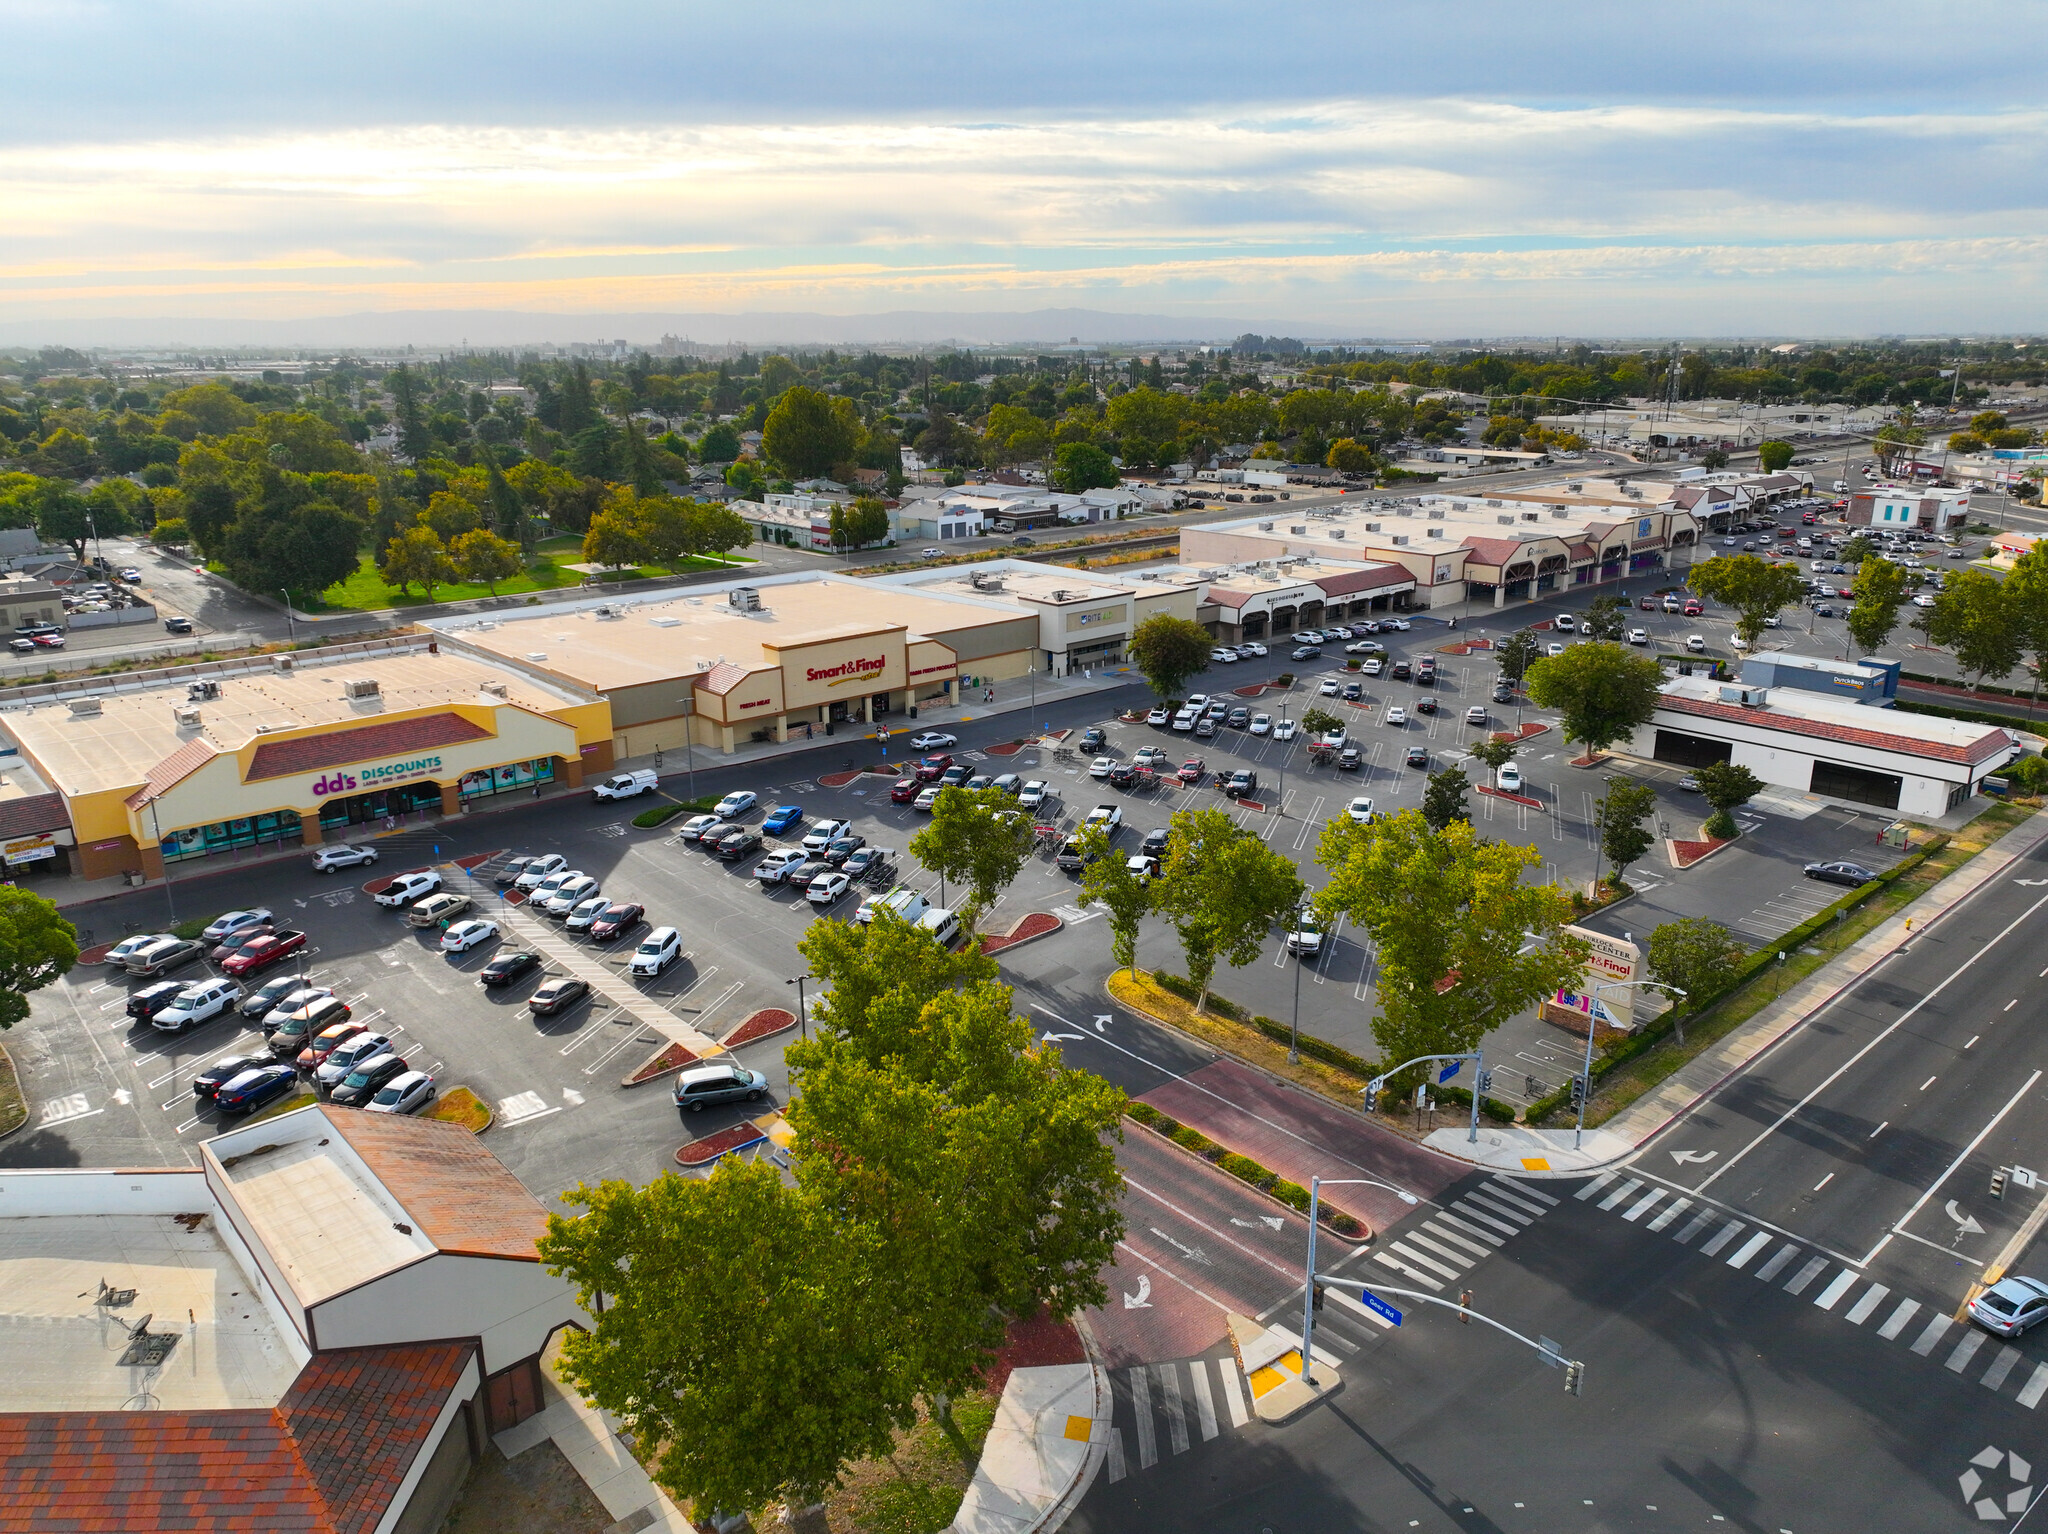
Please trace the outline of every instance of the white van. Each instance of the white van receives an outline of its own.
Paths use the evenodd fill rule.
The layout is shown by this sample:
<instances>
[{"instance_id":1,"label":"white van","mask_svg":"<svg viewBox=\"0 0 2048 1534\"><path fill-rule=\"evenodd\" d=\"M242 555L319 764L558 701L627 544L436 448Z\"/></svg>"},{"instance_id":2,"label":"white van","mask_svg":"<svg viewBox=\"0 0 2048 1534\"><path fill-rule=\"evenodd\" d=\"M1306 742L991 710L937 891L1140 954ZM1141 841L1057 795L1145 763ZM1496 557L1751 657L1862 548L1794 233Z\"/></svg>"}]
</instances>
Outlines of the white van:
<instances>
[{"instance_id":1,"label":"white van","mask_svg":"<svg viewBox=\"0 0 2048 1534\"><path fill-rule=\"evenodd\" d=\"M855 916L856 922L864 925L872 922L878 910L889 909L908 923L917 925L931 908L925 897L920 893L906 886L898 885L881 895L869 897L859 908Z\"/></svg>"},{"instance_id":2,"label":"white van","mask_svg":"<svg viewBox=\"0 0 2048 1534\"><path fill-rule=\"evenodd\" d=\"M958 943L963 933L956 912L940 907L932 907L918 920L917 925L921 931L929 932L942 946L950 949Z\"/></svg>"}]
</instances>

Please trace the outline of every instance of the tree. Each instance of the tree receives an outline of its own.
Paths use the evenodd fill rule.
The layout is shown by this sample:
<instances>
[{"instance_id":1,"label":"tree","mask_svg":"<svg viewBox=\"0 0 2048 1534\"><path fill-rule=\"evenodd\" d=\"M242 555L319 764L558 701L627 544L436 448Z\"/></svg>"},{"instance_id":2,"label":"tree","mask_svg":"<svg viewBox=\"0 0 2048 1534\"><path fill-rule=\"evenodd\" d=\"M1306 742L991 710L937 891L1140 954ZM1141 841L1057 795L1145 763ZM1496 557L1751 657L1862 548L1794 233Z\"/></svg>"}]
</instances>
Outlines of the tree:
<instances>
[{"instance_id":1,"label":"tree","mask_svg":"<svg viewBox=\"0 0 2048 1534\"><path fill-rule=\"evenodd\" d=\"M448 547L460 577L469 582L486 584L494 598L497 583L517 575L522 568L521 553L518 545L485 529L479 528L462 535Z\"/></svg>"},{"instance_id":2,"label":"tree","mask_svg":"<svg viewBox=\"0 0 2048 1534\"><path fill-rule=\"evenodd\" d=\"M446 547L430 527L422 523L403 530L389 542L383 568L383 577L403 594L412 584L420 584L429 603L433 600L436 586L456 579L456 569Z\"/></svg>"},{"instance_id":3,"label":"tree","mask_svg":"<svg viewBox=\"0 0 2048 1534\"><path fill-rule=\"evenodd\" d=\"M1514 738L1508 737L1491 736L1471 746L1470 756L1495 774L1516 755L1520 743Z\"/></svg>"},{"instance_id":4,"label":"tree","mask_svg":"<svg viewBox=\"0 0 2048 1534\"><path fill-rule=\"evenodd\" d=\"M1304 711L1299 721L1300 728L1311 736L1324 735L1334 732L1343 727L1343 721L1333 714L1319 707L1312 707Z\"/></svg>"},{"instance_id":5,"label":"tree","mask_svg":"<svg viewBox=\"0 0 2048 1534\"><path fill-rule=\"evenodd\" d=\"M2048 666L2048 554L2038 542L2016 560L2005 581L2004 604L2024 650L2034 656L2029 668L2034 678L2033 690L2037 699L2044 666Z\"/></svg>"},{"instance_id":6,"label":"tree","mask_svg":"<svg viewBox=\"0 0 2048 1534\"><path fill-rule=\"evenodd\" d=\"M1361 475L1372 472L1378 461L1371 448L1347 436L1332 443L1325 460L1326 466L1344 474Z\"/></svg>"},{"instance_id":7,"label":"tree","mask_svg":"<svg viewBox=\"0 0 2048 1534\"><path fill-rule=\"evenodd\" d=\"M731 423L719 423L709 428L699 440L696 450L699 460L705 464L730 463L738 459L742 450L738 430Z\"/></svg>"},{"instance_id":8,"label":"tree","mask_svg":"<svg viewBox=\"0 0 2048 1534\"><path fill-rule=\"evenodd\" d=\"M819 477L850 458L859 438L859 422L851 400L835 399L816 389L796 384L783 392L763 425L762 450L766 458L795 480Z\"/></svg>"},{"instance_id":9,"label":"tree","mask_svg":"<svg viewBox=\"0 0 2048 1534\"><path fill-rule=\"evenodd\" d=\"M393 417L397 426L399 453L416 465L433 452L433 446L422 403L418 379L407 366L401 365L386 378L393 400Z\"/></svg>"},{"instance_id":10,"label":"tree","mask_svg":"<svg viewBox=\"0 0 2048 1534\"><path fill-rule=\"evenodd\" d=\"M1602 595L1590 601L1580 620L1586 633L1595 640L1618 641L1624 639L1626 626L1625 617L1629 610L1627 602L1612 595Z\"/></svg>"},{"instance_id":11,"label":"tree","mask_svg":"<svg viewBox=\"0 0 2048 1534\"><path fill-rule=\"evenodd\" d=\"M971 932L979 914L1017 877L1028 854L1030 822L1015 807L1015 801L1002 789L990 788L971 791L951 785L940 791L929 822L909 839L909 851L927 869L969 890L969 898L961 913L961 926Z\"/></svg>"},{"instance_id":12,"label":"tree","mask_svg":"<svg viewBox=\"0 0 2048 1534\"><path fill-rule=\"evenodd\" d=\"M52 542L62 542L68 545L78 563L84 563L93 527L86 498L63 480L53 477L39 477L29 485L7 492L8 519L13 526L30 519L39 536Z\"/></svg>"},{"instance_id":13,"label":"tree","mask_svg":"<svg viewBox=\"0 0 2048 1534\"><path fill-rule=\"evenodd\" d=\"M530 522L523 503L492 456L484 454L487 474L487 500L490 510L492 528L500 538L515 541L523 551L530 551L532 541Z\"/></svg>"},{"instance_id":14,"label":"tree","mask_svg":"<svg viewBox=\"0 0 2048 1534\"><path fill-rule=\"evenodd\" d=\"M1154 893L1154 906L1172 922L1181 940L1190 982L1198 988L1197 1009L1204 1008L1215 962L1219 957L1235 968L1252 962L1273 922L1296 905L1304 888L1291 860L1235 825L1227 813L1217 810L1177 811L1170 820L1167 856Z\"/></svg>"},{"instance_id":15,"label":"tree","mask_svg":"<svg viewBox=\"0 0 2048 1534\"><path fill-rule=\"evenodd\" d=\"M1610 778L1607 791L1595 806L1592 823L1599 837L1598 848L1612 868L1614 883L1623 884L1626 868L1645 855L1654 844L1655 838L1644 826L1657 807L1656 791L1645 783L1622 777ZM1596 886L1600 880L1596 866Z\"/></svg>"},{"instance_id":16,"label":"tree","mask_svg":"<svg viewBox=\"0 0 2048 1534\"><path fill-rule=\"evenodd\" d=\"M1753 645L1764 631L1767 619L1775 616L1782 608L1800 601L1806 587L1797 569L1772 563L1751 554L1719 556L1694 565L1686 577L1689 589L1737 610L1736 633Z\"/></svg>"},{"instance_id":17,"label":"tree","mask_svg":"<svg viewBox=\"0 0 2048 1534\"><path fill-rule=\"evenodd\" d=\"M1759 443L1758 450L1759 468L1766 473L1776 473L1788 467L1794 455L1794 449L1791 443L1780 440L1766 440Z\"/></svg>"},{"instance_id":18,"label":"tree","mask_svg":"<svg viewBox=\"0 0 2048 1534\"><path fill-rule=\"evenodd\" d=\"M1079 904L1085 907L1099 902L1107 911L1114 959L1136 978L1136 951L1144 917L1153 907L1153 883L1129 867L1129 859L1116 855L1099 827L1089 827L1080 837L1084 855L1093 854L1092 861L1085 863L1081 879L1082 893Z\"/></svg>"},{"instance_id":19,"label":"tree","mask_svg":"<svg viewBox=\"0 0 2048 1534\"><path fill-rule=\"evenodd\" d=\"M713 555L723 560L732 550L748 546L753 540L753 527L739 514L723 503L692 501L691 505L692 551L699 555Z\"/></svg>"},{"instance_id":20,"label":"tree","mask_svg":"<svg viewBox=\"0 0 2048 1534\"><path fill-rule=\"evenodd\" d=\"M1963 570L1950 575L1934 599L1934 606L1914 622L1933 643L1950 649L1964 671L1975 675L1979 683L1988 677L2002 678L2010 673L2020 660L2024 642L2019 625L2015 622L2003 583L1984 570Z\"/></svg>"},{"instance_id":21,"label":"tree","mask_svg":"<svg viewBox=\"0 0 2048 1534\"><path fill-rule=\"evenodd\" d=\"M1077 494L1093 488L1116 488L1120 482L1120 473L1107 452L1090 442L1068 442L1058 448L1055 455L1055 466L1050 477L1055 488Z\"/></svg>"},{"instance_id":22,"label":"tree","mask_svg":"<svg viewBox=\"0 0 2048 1534\"><path fill-rule=\"evenodd\" d=\"M1565 740L1584 743L1589 756L1600 751L1647 723L1655 714L1663 678L1660 664L1614 643L1598 642L1571 646L1563 654L1535 662L1528 672L1528 693L1537 706L1558 711Z\"/></svg>"},{"instance_id":23,"label":"tree","mask_svg":"<svg viewBox=\"0 0 2048 1534\"><path fill-rule=\"evenodd\" d=\"M1324 832L1315 858L1332 876L1315 903L1325 919L1343 911L1372 938L1379 969L1373 1030L1386 1067L1426 1054L1469 1052L1503 1022L1578 978L1589 958L1585 944L1560 931L1570 915L1570 903L1555 886L1527 884L1524 873L1543 864L1537 849L1486 841L1464 820L1435 827L1412 809L1365 824L1335 819Z\"/></svg>"},{"instance_id":24,"label":"tree","mask_svg":"<svg viewBox=\"0 0 2048 1534\"><path fill-rule=\"evenodd\" d=\"M1646 958L1651 976L1685 993L1675 1004L1681 1011L1698 1009L1733 984L1747 952L1721 924L1705 918L1691 917L1659 925L1651 934ZM1676 1032L1680 1045L1685 1041L1681 1025Z\"/></svg>"},{"instance_id":25,"label":"tree","mask_svg":"<svg viewBox=\"0 0 2048 1534\"><path fill-rule=\"evenodd\" d=\"M1520 629L1509 635L1496 646L1494 651L1502 676L1515 683L1521 682L1529 666L1541 653L1542 646L1531 629Z\"/></svg>"},{"instance_id":26,"label":"tree","mask_svg":"<svg viewBox=\"0 0 2048 1534\"><path fill-rule=\"evenodd\" d=\"M1694 775L1702 794L1714 811L1704 826L1708 836L1718 839L1734 839L1740 832L1731 812L1748 802L1765 788L1764 782L1746 767L1723 761L1710 763L1696 769Z\"/></svg>"},{"instance_id":27,"label":"tree","mask_svg":"<svg viewBox=\"0 0 2048 1534\"><path fill-rule=\"evenodd\" d=\"M694 550L695 526L690 502L664 494L636 495L628 499L622 497L616 504L631 522L644 548L644 558L673 570L680 568Z\"/></svg>"},{"instance_id":28,"label":"tree","mask_svg":"<svg viewBox=\"0 0 2048 1534\"><path fill-rule=\"evenodd\" d=\"M1877 543L1866 533L1857 533L1841 547L1840 556L1843 563L1854 568L1875 557L1878 552Z\"/></svg>"},{"instance_id":29,"label":"tree","mask_svg":"<svg viewBox=\"0 0 2048 1534\"><path fill-rule=\"evenodd\" d=\"M1470 815L1466 797L1470 785L1466 775L1456 765L1432 772L1427 779L1420 813L1431 830L1441 831L1454 823L1469 823Z\"/></svg>"},{"instance_id":30,"label":"tree","mask_svg":"<svg viewBox=\"0 0 2048 1534\"><path fill-rule=\"evenodd\" d=\"M1163 701L1179 696L1189 678L1207 670L1213 642L1205 630L1192 621L1162 611L1144 619L1133 631L1127 651L1155 694Z\"/></svg>"},{"instance_id":31,"label":"tree","mask_svg":"<svg viewBox=\"0 0 2048 1534\"><path fill-rule=\"evenodd\" d=\"M180 547L190 542L190 535L186 521L182 518L164 518L158 520L150 530L149 537L153 543L166 547Z\"/></svg>"},{"instance_id":32,"label":"tree","mask_svg":"<svg viewBox=\"0 0 2048 1534\"><path fill-rule=\"evenodd\" d=\"M1726 468L1729 461L1728 451L1718 447L1706 449L1701 455L1701 464L1707 469L1717 471Z\"/></svg>"},{"instance_id":33,"label":"tree","mask_svg":"<svg viewBox=\"0 0 2048 1534\"><path fill-rule=\"evenodd\" d=\"M0 1030L8 1029L29 1015L28 993L43 988L69 971L78 960L77 932L51 901L15 886L0 886Z\"/></svg>"},{"instance_id":34,"label":"tree","mask_svg":"<svg viewBox=\"0 0 2048 1534\"><path fill-rule=\"evenodd\" d=\"M361 522L329 500L317 500L295 507L264 525L256 543L254 558L237 560L237 575L259 589L298 592L310 598L356 573Z\"/></svg>"},{"instance_id":35,"label":"tree","mask_svg":"<svg viewBox=\"0 0 2048 1534\"><path fill-rule=\"evenodd\" d=\"M584 539L582 551L586 561L613 570L633 567L648 557L648 548L631 507L614 504L593 518Z\"/></svg>"},{"instance_id":36,"label":"tree","mask_svg":"<svg viewBox=\"0 0 2048 1534\"><path fill-rule=\"evenodd\" d=\"M1896 627L1899 609L1909 594L1908 578L1902 567L1888 560L1868 556L1860 563L1854 582L1855 600L1846 618L1850 635L1864 654L1871 655L1884 645Z\"/></svg>"},{"instance_id":37,"label":"tree","mask_svg":"<svg viewBox=\"0 0 2048 1534\"><path fill-rule=\"evenodd\" d=\"M623 465L627 479L637 494L643 497L661 496L664 492L664 486L645 436L637 419L629 416L626 420L624 434Z\"/></svg>"},{"instance_id":38,"label":"tree","mask_svg":"<svg viewBox=\"0 0 2048 1534\"><path fill-rule=\"evenodd\" d=\"M854 499L846 509L846 522L849 541L854 547L866 547L883 543L890 537L890 521L885 503L877 497L864 496Z\"/></svg>"}]
</instances>

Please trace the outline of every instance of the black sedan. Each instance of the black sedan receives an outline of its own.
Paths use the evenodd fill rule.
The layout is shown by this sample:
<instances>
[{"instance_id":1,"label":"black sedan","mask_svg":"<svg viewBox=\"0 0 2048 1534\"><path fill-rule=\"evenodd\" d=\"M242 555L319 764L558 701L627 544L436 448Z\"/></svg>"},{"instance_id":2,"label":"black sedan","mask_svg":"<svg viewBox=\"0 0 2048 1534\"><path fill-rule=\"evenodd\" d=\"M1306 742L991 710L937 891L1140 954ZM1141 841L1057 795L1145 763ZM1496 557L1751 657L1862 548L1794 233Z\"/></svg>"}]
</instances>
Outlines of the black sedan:
<instances>
[{"instance_id":1,"label":"black sedan","mask_svg":"<svg viewBox=\"0 0 2048 1534\"><path fill-rule=\"evenodd\" d=\"M551 979L538 988L529 999L528 1006L534 1015L553 1015L569 1009L589 995L590 987L586 981L571 975Z\"/></svg>"},{"instance_id":2,"label":"black sedan","mask_svg":"<svg viewBox=\"0 0 2048 1534\"><path fill-rule=\"evenodd\" d=\"M1321 657L1323 652L1317 647L1309 645L1303 645L1297 647L1290 652L1292 660L1303 661Z\"/></svg>"},{"instance_id":3,"label":"black sedan","mask_svg":"<svg viewBox=\"0 0 2048 1534\"><path fill-rule=\"evenodd\" d=\"M213 1102L224 1084L243 1074L272 1064L269 1054L233 1056L223 1060L201 1072L193 1078L192 1088L195 1098L202 1102Z\"/></svg>"},{"instance_id":4,"label":"black sedan","mask_svg":"<svg viewBox=\"0 0 2048 1534\"><path fill-rule=\"evenodd\" d=\"M643 922L645 907L637 903L615 903L604 910L592 923L589 930L592 941L609 942Z\"/></svg>"},{"instance_id":5,"label":"black sedan","mask_svg":"<svg viewBox=\"0 0 2048 1534\"><path fill-rule=\"evenodd\" d=\"M150 985L130 994L126 1002L126 1012L129 1017L144 1021L152 1019L156 1013L170 1006L173 1001L185 988L185 981L167 980Z\"/></svg>"},{"instance_id":6,"label":"black sedan","mask_svg":"<svg viewBox=\"0 0 2048 1534\"><path fill-rule=\"evenodd\" d=\"M1423 747L1418 745L1409 747L1406 754L1406 766L1426 769L1429 765L1429 752Z\"/></svg>"},{"instance_id":7,"label":"black sedan","mask_svg":"<svg viewBox=\"0 0 2048 1534\"><path fill-rule=\"evenodd\" d=\"M758 851L764 843L759 831L746 827L734 827L710 847L713 854L723 860L736 860Z\"/></svg>"},{"instance_id":8,"label":"black sedan","mask_svg":"<svg viewBox=\"0 0 2048 1534\"><path fill-rule=\"evenodd\" d=\"M479 981L486 986L501 986L510 984L525 974L538 968L542 962L536 953L527 950L496 954L479 972Z\"/></svg>"},{"instance_id":9,"label":"black sedan","mask_svg":"<svg viewBox=\"0 0 2048 1534\"><path fill-rule=\"evenodd\" d=\"M213 1095L213 1103L223 1113L239 1113L251 1111L292 1093L298 1086L298 1073L295 1064L284 1062L253 1067L219 1085Z\"/></svg>"},{"instance_id":10,"label":"black sedan","mask_svg":"<svg viewBox=\"0 0 2048 1534\"><path fill-rule=\"evenodd\" d=\"M866 840L863 836L852 834L837 838L828 843L822 851L822 856L827 865L835 868L842 867L852 856L866 845Z\"/></svg>"},{"instance_id":11,"label":"black sedan","mask_svg":"<svg viewBox=\"0 0 2048 1534\"><path fill-rule=\"evenodd\" d=\"M1876 880L1881 876L1877 873L1853 862L1840 861L1808 864L1804 866L1805 877L1854 888Z\"/></svg>"},{"instance_id":12,"label":"black sedan","mask_svg":"<svg viewBox=\"0 0 2048 1534\"><path fill-rule=\"evenodd\" d=\"M369 1102L386 1083L407 1070L406 1062L399 1054L387 1052L364 1061L333 1089L329 1100L336 1105L360 1107Z\"/></svg>"}]
</instances>

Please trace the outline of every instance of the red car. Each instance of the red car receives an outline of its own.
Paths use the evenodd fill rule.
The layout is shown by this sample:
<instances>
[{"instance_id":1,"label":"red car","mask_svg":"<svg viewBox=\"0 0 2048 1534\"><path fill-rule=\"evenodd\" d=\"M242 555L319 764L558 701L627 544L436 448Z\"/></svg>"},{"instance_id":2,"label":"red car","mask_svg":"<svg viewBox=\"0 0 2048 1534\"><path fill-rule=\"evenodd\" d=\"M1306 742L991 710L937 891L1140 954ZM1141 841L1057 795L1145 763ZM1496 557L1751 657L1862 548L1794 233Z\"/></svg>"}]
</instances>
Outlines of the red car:
<instances>
[{"instance_id":1,"label":"red car","mask_svg":"<svg viewBox=\"0 0 2048 1534\"><path fill-rule=\"evenodd\" d=\"M912 803L920 790L920 782L914 778L903 778L894 783L890 791L891 802L897 804Z\"/></svg>"},{"instance_id":2,"label":"red car","mask_svg":"<svg viewBox=\"0 0 2048 1534\"><path fill-rule=\"evenodd\" d=\"M1641 611L1655 611L1658 605L1656 599L1646 595L1640 599L1638 605Z\"/></svg>"},{"instance_id":3,"label":"red car","mask_svg":"<svg viewBox=\"0 0 2048 1534\"><path fill-rule=\"evenodd\" d=\"M1703 606L1698 600L1688 600L1684 606L1683 611L1684 616L1696 617L1703 615Z\"/></svg>"},{"instance_id":4,"label":"red car","mask_svg":"<svg viewBox=\"0 0 2048 1534\"><path fill-rule=\"evenodd\" d=\"M1202 782L1206 775L1204 761L1199 758L1189 758L1178 771L1177 777L1180 782L1187 785L1196 785Z\"/></svg>"},{"instance_id":5,"label":"red car","mask_svg":"<svg viewBox=\"0 0 2048 1534\"><path fill-rule=\"evenodd\" d=\"M257 972L284 959L304 947L307 935L301 931L286 930L255 937L220 962L223 973L236 977L243 977Z\"/></svg>"},{"instance_id":6,"label":"red car","mask_svg":"<svg viewBox=\"0 0 2048 1534\"><path fill-rule=\"evenodd\" d=\"M47 632L34 634L29 636L33 644L41 647L56 648L63 648L65 643L65 637L62 633L54 632Z\"/></svg>"},{"instance_id":7,"label":"red car","mask_svg":"<svg viewBox=\"0 0 2048 1534\"><path fill-rule=\"evenodd\" d=\"M954 764L954 758L948 754L940 754L922 758L915 769L914 778L917 783L924 784L935 781L943 775L946 770Z\"/></svg>"}]
</instances>

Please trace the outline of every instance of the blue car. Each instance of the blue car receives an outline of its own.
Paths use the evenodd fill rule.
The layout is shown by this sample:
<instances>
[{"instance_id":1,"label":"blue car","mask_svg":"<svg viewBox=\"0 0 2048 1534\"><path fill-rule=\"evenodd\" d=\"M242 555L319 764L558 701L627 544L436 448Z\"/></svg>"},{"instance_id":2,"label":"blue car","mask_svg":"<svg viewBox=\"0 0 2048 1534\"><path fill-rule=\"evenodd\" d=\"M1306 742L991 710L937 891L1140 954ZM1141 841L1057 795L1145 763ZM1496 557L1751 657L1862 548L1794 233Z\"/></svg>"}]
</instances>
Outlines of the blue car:
<instances>
[{"instance_id":1,"label":"blue car","mask_svg":"<svg viewBox=\"0 0 2048 1534\"><path fill-rule=\"evenodd\" d=\"M254 1068L232 1078L217 1089L212 1100L223 1114L251 1111L295 1090L298 1083L297 1067L289 1062Z\"/></svg>"},{"instance_id":2,"label":"blue car","mask_svg":"<svg viewBox=\"0 0 2048 1534\"><path fill-rule=\"evenodd\" d=\"M779 835L800 825L803 819L801 805L789 804L772 807L763 822L762 828L765 834Z\"/></svg>"}]
</instances>

